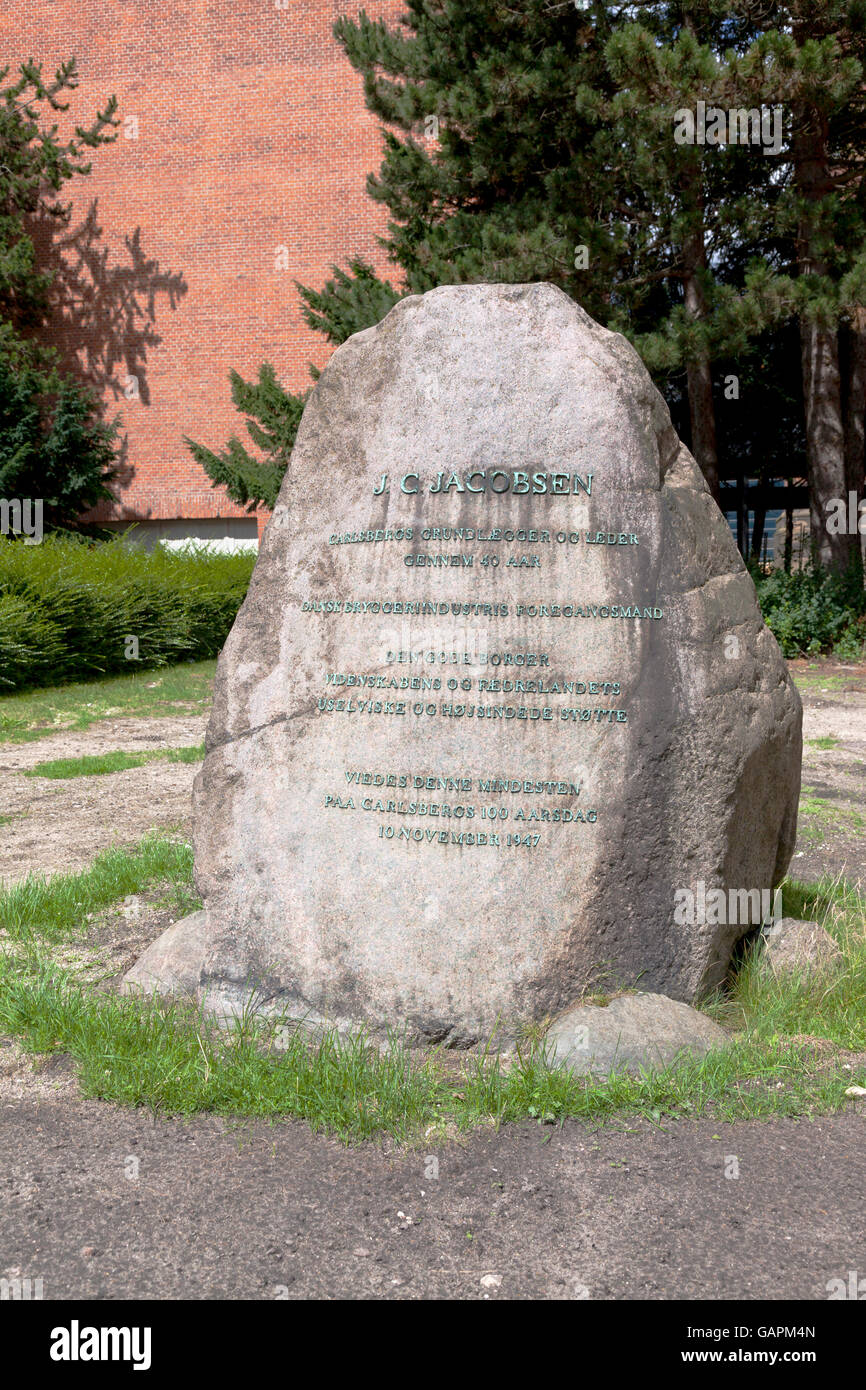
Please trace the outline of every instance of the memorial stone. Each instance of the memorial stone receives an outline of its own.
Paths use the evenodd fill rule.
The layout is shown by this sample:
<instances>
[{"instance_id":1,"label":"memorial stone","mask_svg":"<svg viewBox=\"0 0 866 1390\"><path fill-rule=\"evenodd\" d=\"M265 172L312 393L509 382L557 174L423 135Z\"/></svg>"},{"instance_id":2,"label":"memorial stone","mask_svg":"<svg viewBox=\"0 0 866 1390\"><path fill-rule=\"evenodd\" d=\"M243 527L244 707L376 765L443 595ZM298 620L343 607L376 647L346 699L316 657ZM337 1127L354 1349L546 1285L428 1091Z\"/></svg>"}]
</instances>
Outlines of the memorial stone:
<instances>
[{"instance_id":1,"label":"memorial stone","mask_svg":"<svg viewBox=\"0 0 866 1390\"><path fill-rule=\"evenodd\" d=\"M503 1042L572 1006L591 987L637 988L691 1003L724 978L732 951L787 868L794 842L801 755L801 704L725 520L635 351L551 284L447 286L399 302L379 325L351 338L334 353L309 400L249 590L219 662L205 760L194 794L196 877L206 916L194 919L197 993L216 1012L233 1012L250 1000L285 1017L466 1047L495 1036ZM162 946L149 987L171 978L171 951ZM182 926L170 943L190 974Z\"/></svg>"}]
</instances>

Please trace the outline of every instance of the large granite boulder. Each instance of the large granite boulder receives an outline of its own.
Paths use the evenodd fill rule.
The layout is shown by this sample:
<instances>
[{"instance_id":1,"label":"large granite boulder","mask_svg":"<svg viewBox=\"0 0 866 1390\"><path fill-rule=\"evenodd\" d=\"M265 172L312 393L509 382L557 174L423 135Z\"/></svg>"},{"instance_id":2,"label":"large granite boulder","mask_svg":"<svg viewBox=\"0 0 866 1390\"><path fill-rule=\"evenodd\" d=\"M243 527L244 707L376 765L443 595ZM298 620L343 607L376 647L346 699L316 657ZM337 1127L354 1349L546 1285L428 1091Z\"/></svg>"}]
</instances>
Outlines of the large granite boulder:
<instances>
[{"instance_id":1,"label":"large granite boulder","mask_svg":"<svg viewBox=\"0 0 866 1390\"><path fill-rule=\"evenodd\" d=\"M754 924L787 866L794 842L801 753L801 704L726 523L635 351L550 284L446 286L399 303L378 326L354 336L334 353L309 400L247 597L220 658L205 762L194 787L196 879L207 915L198 991L215 1010L236 1010L247 1000L314 1024L406 1029L421 1039L461 1046L561 1013L591 984L656 991L690 1002L723 979L735 941Z\"/></svg>"}]
</instances>

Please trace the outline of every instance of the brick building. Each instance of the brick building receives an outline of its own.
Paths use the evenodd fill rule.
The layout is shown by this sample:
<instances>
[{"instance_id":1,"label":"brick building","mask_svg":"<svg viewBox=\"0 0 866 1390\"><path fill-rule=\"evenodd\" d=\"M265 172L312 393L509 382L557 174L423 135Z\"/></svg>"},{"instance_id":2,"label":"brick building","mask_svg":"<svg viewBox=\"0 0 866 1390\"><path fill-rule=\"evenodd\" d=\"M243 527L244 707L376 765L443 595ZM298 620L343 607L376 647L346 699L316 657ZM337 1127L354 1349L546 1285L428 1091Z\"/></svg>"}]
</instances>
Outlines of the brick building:
<instances>
[{"instance_id":1,"label":"brick building","mask_svg":"<svg viewBox=\"0 0 866 1390\"><path fill-rule=\"evenodd\" d=\"M341 0L102 0L10 0L0 15L0 66L34 57L48 72L75 55L81 80L66 119L86 123L116 93L121 121L118 141L94 152L92 175L68 185L74 208L72 227L47 253L62 257L82 307L74 321L55 325L55 339L69 359L74 357L121 416L125 442L117 505L99 508L96 518L114 524L135 521L152 535L256 536L256 522L214 488L182 442L185 434L215 448L244 427L230 400L229 368L253 377L263 359L272 361L283 384L295 390L310 385L307 363L324 364L330 347L303 322L294 280L320 288L333 266L359 253L383 270L386 262L375 238L384 229L385 213L365 195L365 176L381 162L381 135L363 100L362 83L331 34L334 19L359 7ZM399 0L366 1L367 13L394 19L404 10Z\"/></svg>"}]
</instances>

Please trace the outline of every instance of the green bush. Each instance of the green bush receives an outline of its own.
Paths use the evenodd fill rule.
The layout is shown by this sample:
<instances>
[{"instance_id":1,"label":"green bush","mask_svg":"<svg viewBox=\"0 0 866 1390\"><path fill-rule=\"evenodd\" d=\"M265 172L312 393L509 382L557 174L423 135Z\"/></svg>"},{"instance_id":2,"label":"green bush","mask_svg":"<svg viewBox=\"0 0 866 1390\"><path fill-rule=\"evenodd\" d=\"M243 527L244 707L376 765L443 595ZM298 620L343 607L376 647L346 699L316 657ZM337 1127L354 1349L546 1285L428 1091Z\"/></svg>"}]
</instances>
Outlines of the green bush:
<instances>
[{"instance_id":1,"label":"green bush","mask_svg":"<svg viewBox=\"0 0 866 1390\"><path fill-rule=\"evenodd\" d=\"M751 567L764 619L776 637L785 656L791 658L802 655L832 652L839 660L862 660L866 633L866 598L862 575L855 566L847 575L839 576L812 569L788 573L777 569L765 575L758 567Z\"/></svg>"},{"instance_id":2,"label":"green bush","mask_svg":"<svg viewBox=\"0 0 866 1390\"><path fill-rule=\"evenodd\" d=\"M70 535L49 535L37 547L0 538L0 689L9 690L74 680L216 656L222 646L247 589L255 557L251 554L214 555L193 547L177 554L158 547L151 553L118 539L94 544ZM138 638L138 661L127 658L127 637Z\"/></svg>"}]
</instances>

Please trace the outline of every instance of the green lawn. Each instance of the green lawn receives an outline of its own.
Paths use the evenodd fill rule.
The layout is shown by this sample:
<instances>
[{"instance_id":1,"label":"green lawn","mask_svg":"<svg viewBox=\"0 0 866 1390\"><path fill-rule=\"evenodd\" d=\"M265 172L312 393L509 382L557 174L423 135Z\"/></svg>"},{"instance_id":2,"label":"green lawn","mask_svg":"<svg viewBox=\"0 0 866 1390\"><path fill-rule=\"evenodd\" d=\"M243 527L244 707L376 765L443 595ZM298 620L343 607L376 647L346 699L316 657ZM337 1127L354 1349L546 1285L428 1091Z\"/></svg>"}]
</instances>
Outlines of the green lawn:
<instances>
[{"instance_id":1,"label":"green lawn","mask_svg":"<svg viewBox=\"0 0 866 1390\"><path fill-rule=\"evenodd\" d=\"M209 711L216 661L208 660L157 670L141 670L131 675L41 689L26 693L0 697L0 741L24 742L39 739L64 729L81 730L98 720L110 717L155 717Z\"/></svg>"},{"instance_id":2,"label":"green lawn","mask_svg":"<svg viewBox=\"0 0 866 1390\"><path fill-rule=\"evenodd\" d=\"M189 893L193 890L193 860L191 847L183 838L154 834L144 839L135 849L111 848L97 854L89 868L80 873L55 875L50 878L34 874L0 892L0 927L18 940L35 946L60 938L73 938L83 932L88 916L154 884L159 884L178 892Z\"/></svg>"},{"instance_id":3,"label":"green lawn","mask_svg":"<svg viewBox=\"0 0 866 1390\"><path fill-rule=\"evenodd\" d=\"M846 677L835 675L820 674L820 670L816 675L809 671L805 672L790 673L797 687L808 692L814 693L818 691L838 691L843 689L847 682Z\"/></svg>"},{"instance_id":4,"label":"green lawn","mask_svg":"<svg viewBox=\"0 0 866 1390\"><path fill-rule=\"evenodd\" d=\"M138 767L150 762L162 760L177 763L195 763L203 760L206 751L203 744L160 750L151 750L136 752L115 751L97 755L84 755L77 758L55 759L39 763L23 772L24 776L54 779L66 779L84 776L102 775Z\"/></svg>"}]
</instances>

